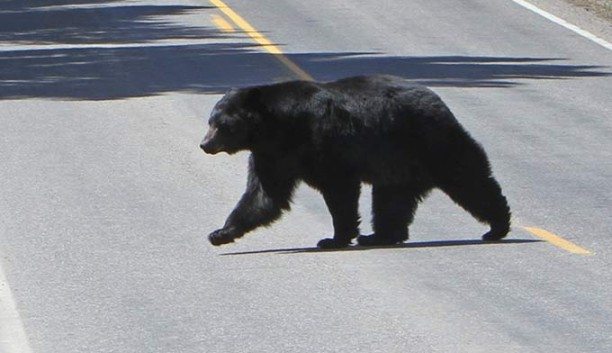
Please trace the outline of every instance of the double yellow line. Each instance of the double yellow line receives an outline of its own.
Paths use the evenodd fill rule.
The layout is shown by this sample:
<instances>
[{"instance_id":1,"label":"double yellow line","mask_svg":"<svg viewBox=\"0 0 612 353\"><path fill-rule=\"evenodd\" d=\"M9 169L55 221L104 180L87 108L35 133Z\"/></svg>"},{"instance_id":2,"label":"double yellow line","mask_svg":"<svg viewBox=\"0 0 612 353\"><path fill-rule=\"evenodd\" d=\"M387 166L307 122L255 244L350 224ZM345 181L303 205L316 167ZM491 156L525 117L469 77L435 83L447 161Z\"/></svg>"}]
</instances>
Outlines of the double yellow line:
<instances>
[{"instance_id":1,"label":"double yellow line","mask_svg":"<svg viewBox=\"0 0 612 353\"><path fill-rule=\"evenodd\" d=\"M254 28L253 26L221 0L210 0L211 3L221 11L237 26L248 35L264 49L287 67L301 79L309 81L314 80L313 77L284 55L280 48ZM585 255L593 254L590 251L575 244L559 236L545 230L534 227L521 227L521 228L539 238L548 242L553 245L571 253ZM225 32L233 32L235 28L221 17L218 16L213 18L215 25Z\"/></svg>"},{"instance_id":2,"label":"double yellow line","mask_svg":"<svg viewBox=\"0 0 612 353\"><path fill-rule=\"evenodd\" d=\"M226 15L230 19L243 31L248 35L264 49L287 67L302 80L313 81L313 77L302 69L283 54L279 47L268 39L258 31L241 16L238 14L221 0L210 0L210 2ZM220 20L215 21L216 25L223 29L224 26Z\"/></svg>"}]
</instances>

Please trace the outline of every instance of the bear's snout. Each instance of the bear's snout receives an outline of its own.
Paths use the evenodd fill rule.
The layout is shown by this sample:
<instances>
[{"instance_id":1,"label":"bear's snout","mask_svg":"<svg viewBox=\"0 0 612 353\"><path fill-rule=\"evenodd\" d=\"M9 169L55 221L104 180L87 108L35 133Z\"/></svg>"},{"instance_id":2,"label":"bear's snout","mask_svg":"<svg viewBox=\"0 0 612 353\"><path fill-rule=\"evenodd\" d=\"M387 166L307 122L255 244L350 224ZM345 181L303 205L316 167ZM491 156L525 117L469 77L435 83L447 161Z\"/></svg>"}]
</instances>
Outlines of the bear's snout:
<instances>
[{"instance_id":1,"label":"bear's snout","mask_svg":"<svg viewBox=\"0 0 612 353\"><path fill-rule=\"evenodd\" d=\"M209 154L214 154L212 155L219 153L221 149L216 146L215 147L213 143L207 143L203 142L200 144L200 148L206 153Z\"/></svg>"},{"instance_id":2,"label":"bear's snout","mask_svg":"<svg viewBox=\"0 0 612 353\"><path fill-rule=\"evenodd\" d=\"M214 154L219 153L221 149L215 141L214 141L217 130L216 128L211 127L200 144L200 147L205 153L210 154Z\"/></svg>"},{"instance_id":3,"label":"bear's snout","mask_svg":"<svg viewBox=\"0 0 612 353\"><path fill-rule=\"evenodd\" d=\"M211 147L201 142L200 147L205 153L210 154L215 154Z\"/></svg>"}]
</instances>

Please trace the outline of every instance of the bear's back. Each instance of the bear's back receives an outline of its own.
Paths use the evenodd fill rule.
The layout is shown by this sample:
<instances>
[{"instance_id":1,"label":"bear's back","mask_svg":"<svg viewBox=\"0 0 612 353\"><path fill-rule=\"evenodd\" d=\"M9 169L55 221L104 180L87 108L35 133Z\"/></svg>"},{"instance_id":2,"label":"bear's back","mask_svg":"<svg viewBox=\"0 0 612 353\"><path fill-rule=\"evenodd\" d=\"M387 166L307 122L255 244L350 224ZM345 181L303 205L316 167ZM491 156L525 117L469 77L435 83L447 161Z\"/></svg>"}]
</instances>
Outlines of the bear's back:
<instances>
[{"instance_id":1,"label":"bear's back","mask_svg":"<svg viewBox=\"0 0 612 353\"><path fill-rule=\"evenodd\" d=\"M367 125L385 128L393 130L406 128L427 129L443 126L456 125L457 122L450 110L438 95L427 87L412 82L404 78L388 75L371 75L350 77L326 83L320 84L320 89L324 91L328 97L332 97L336 108L352 118L353 122L362 122Z\"/></svg>"},{"instance_id":2,"label":"bear's back","mask_svg":"<svg viewBox=\"0 0 612 353\"><path fill-rule=\"evenodd\" d=\"M341 79L322 84L323 87L332 91L341 92L351 94L369 94L371 98L380 95L389 98L393 93L406 92L426 94L427 95L436 95L426 87L415 83L401 77L389 75L365 75L363 76L355 76Z\"/></svg>"}]
</instances>

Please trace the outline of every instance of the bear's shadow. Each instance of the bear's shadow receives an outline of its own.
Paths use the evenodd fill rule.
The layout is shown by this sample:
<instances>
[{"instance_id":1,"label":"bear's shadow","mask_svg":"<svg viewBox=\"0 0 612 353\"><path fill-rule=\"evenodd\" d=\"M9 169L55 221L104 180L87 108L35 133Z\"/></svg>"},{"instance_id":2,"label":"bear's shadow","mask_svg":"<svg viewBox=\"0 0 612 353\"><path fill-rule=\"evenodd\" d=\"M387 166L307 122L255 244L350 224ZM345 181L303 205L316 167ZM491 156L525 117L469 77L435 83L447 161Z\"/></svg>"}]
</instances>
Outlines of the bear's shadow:
<instances>
[{"instance_id":1,"label":"bear's shadow","mask_svg":"<svg viewBox=\"0 0 612 353\"><path fill-rule=\"evenodd\" d=\"M494 246L515 244L538 243L542 240L526 239L507 239L494 242L490 242L479 240L467 240L447 240L416 242L412 242L388 246L382 246L366 247L355 245L344 248L336 249L322 249L317 247L285 248L269 249L253 251L231 252L221 253L220 256L248 255L272 253L277 254L317 253L356 251L387 249L400 249L423 248L455 247L458 246Z\"/></svg>"}]
</instances>

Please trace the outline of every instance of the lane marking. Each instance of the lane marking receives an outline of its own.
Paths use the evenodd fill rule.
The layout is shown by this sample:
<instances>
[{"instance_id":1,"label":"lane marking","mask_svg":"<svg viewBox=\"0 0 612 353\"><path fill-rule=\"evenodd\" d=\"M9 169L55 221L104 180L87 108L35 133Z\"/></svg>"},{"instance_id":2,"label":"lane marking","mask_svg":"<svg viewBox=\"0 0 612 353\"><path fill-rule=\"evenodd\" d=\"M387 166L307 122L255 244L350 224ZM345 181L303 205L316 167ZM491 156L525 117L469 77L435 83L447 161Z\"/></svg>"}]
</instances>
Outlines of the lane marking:
<instances>
[{"instance_id":1,"label":"lane marking","mask_svg":"<svg viewBox=\"0 0 612 353\"><path fill-rule=\"evenodd\" d=\"M600 45L609 50L612 50L612 44L601 38L591 33L556 16L539 8L532 4L526 1L522 0L512 0L512 1L525 8L535 13L576 33Z\"/></svg>"},{"instance_id":2,"label":"lane marking","mask_svg":"<svg viewBox=\"0 0 612 353\"><path fill-rule=\"evenodd\" d=\"M537 237L546 241L553 245L572 253L584 255L593 255L590 251L575 244L559 236L545 230L539 228L533 227L521 227L525 230L529 232Z\"/></svg>"},{"instance_id":3,"label":"lane marking","mask_svg":"<svg viewBox=\"0 0 612 353\"><path fill-rule=\"evenodd\" d=\"M271 54L287 67L302 80L313 81L313 77L284 55L280 48L258 31L249 23L221 0L210 0L211 3L221 11L239 27L243 31L264 48L267 52Z\"/></svg>"},{"instance_id":4,"label":"lane marking","mask_svg":"<svg viewBox=\"0 0 612 353\"><path fill-rule=\"evenodd\" d=\"M0 264L0 352L5 353L32 353L19 312L17 310L16 304L7 280L2 268Z\"/></svg>"},{"instance_id":5,"label":"lane marking","mask_svg":"<svg viewBox=\"0 0 612 353\"><path fill-rule=\"evenodd\" d=\"M217 15L213 15L212 20L215 25L223 32L230 33L235 32L235 28L227 21L221 16Z\"/></svg>"}]
</instances>

